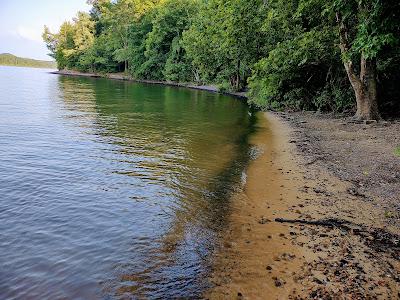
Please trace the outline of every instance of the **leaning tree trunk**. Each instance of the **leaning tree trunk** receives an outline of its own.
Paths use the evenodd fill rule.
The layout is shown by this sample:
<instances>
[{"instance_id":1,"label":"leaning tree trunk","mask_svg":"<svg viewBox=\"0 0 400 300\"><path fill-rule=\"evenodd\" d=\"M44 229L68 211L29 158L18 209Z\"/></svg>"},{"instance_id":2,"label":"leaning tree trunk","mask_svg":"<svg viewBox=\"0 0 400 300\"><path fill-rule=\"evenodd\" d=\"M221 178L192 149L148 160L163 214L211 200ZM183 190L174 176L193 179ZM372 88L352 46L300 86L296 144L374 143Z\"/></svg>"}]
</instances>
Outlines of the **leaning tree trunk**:
<instances>
[{"instance_id":1,"label":"leaning tree trunk","mask_svg":"<svg viewBox=\"0 0 400 300\"><path fill-rule=\"evenodd\" d=\"M379 120L380 116L378 108L377 84L376 73L376 59L367 59L362 54L359 68L360 70L359 75L355 70L353 62L348 56L349 50L350 48L348 38L348 31L339 14L337 14L337 20L339 25L340 41L339 45L344 58L343 62L345 67L346 72L355 94L357 107L356 118L362 120Z\"/></svg>"},{"instance_id":2,"label":"leaning tree trunk","mask_svg":"<svg viewBox=\"0 0 400 300\"><path fill-rule=\"evenodd\" d=\"M377 87L376 78L376 64L375 60L369 60L362 57L360 67L360 74L358 77L355 73L352 67L352 62L344 62L345 66L348 77L354 91L356 99L357 107L357 111L355 117L361 120L379 120L380 118L378 107Z\"/></svg>"}]
</instances>

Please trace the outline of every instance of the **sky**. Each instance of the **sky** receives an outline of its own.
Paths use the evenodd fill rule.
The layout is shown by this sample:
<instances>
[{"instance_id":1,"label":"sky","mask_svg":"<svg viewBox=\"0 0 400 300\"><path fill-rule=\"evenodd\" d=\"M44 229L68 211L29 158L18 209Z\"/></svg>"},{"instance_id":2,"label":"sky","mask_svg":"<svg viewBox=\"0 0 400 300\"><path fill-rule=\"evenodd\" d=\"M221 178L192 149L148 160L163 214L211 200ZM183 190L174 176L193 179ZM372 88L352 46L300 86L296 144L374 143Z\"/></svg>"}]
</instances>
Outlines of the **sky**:
<instances>
[{"instance_id":1,"label":"sky","mask_svg":"<svg viewBox=\"0 0 400 300\"><path fill-rule=\"evenodd\" d=\"M43 31L44 25L48 26L52 32L56 32L61 24L66 20L72 19L78 11L89 11L90 7L86 4L86 0L0 0L0 53L10 53L22 57L46 60L52 59L47 55L48 51L41 37Z\"/></svg>"}]
</instances>

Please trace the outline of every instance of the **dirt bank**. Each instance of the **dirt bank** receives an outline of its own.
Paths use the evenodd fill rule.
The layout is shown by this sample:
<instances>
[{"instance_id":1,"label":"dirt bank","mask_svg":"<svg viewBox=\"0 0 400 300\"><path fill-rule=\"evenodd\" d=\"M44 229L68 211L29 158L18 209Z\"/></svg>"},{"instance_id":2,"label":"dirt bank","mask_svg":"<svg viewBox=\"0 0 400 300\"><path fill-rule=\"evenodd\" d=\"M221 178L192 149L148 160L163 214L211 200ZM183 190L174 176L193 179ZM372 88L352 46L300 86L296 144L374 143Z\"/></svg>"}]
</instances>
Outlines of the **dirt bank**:
<instances>
[{"instance_id":1,"label":"dirt bank","mask_svg":"<svg viewBox=\"0 0 400 300\"><path fill-rule=\"evenodd\" d=\"M212 278L215 287L205 296L212 299L398 299L400 266L398 226L399 184L395 184L399 169L399 158L395 156L393 146L399 141L399 123L389 123L365 125L336 120L330 117L312 114L268 114L261 119L260 126L252 141L254 145L264 150L258 158L251 163L247 171L247 183L242 193L235 196L230 228L224 234Z\"/></svg>"}]
</instances>

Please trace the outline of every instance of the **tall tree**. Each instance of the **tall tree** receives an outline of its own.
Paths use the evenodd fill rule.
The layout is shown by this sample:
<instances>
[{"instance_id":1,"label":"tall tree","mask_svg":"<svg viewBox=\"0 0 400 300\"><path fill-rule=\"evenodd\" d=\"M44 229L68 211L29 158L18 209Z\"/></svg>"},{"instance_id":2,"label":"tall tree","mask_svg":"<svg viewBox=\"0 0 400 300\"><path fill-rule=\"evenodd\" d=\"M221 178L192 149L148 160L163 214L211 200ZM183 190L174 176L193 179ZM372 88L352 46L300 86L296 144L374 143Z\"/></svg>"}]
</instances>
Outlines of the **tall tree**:
<instances>
[{"instance_id":1,"label":"tall tree","mask_svg":"<svg viewBox=\"0 0 400 300\"><path fill-rule=\"evenodd\" d=\"M291 0L269 0L267 8L268 12L261 27L266 34L266 51L253 68L252 76L249 80L250 94L250 102L262 107L277 109L283 108L300 109L342 109L343 105L336 98L336 87L343 75L337 67L340 63L339 49L335 47L335 35L334 24L321 14L325 6L323 1L316 2Z\"/></svg>"},{"instance_id":2,"label":"tall tree","mask_svg":"<svg viewBox=\"0 0 400 300\"><path fill-rule=\"evenodd\" d=\"M348 77L355 94L357 103L357 108L356 117L359 119L380 119L378 107L377 70L377 61L385 48L397 42L399 37L394 35L394 29L396 17L395 10L395 1L385 0L334 0L330 8L335 14L340 40L339 45L342 55L343 63Z\"/></svg>"},{"instance_id":3,"label":"tall tree","mask_svg":"<svg viewBox=\"0 0 400 300\"><path fill-rule=\"evenodd\" d=\"M266 12L263 0L239 0L226 2L222 0L211 0L204 2L199 11L199 14L193 18L193 25L188 31L184 33L184 46L193 62L194 66L198 69L202 78L206 81L210 79L223 82L228 82L230 87L237 90L242 89L246 84L246 80L250 76L252 66L260 57L263 51L264 39L264 35L260 30L263 18Z\"/></svg>"},{"instance_id":4,"label":"tall tree","mask_svg":"<svg viewBox=\"0 0 400 300\"><path fill-rule=\"evenodd\" d=\"M185 63L185 57L184 50L180 45L180 41L183 32L189 28L190 24L191 16L195 14L198 4L196 0L165 0L158 5L153 12L152 25L152 29L146 37L146 49L145 54L146 60L143 67L148 70L148 77L161 80L165 79L165 75L174 76L172 73L179 72L179 69L183 70L182 65L174 71L171 64L177 64ZM165 69L167 62L169 64L167 73ZM176 76L179 77L187 77L185 76Z\"/></svg>"}]
</instances>

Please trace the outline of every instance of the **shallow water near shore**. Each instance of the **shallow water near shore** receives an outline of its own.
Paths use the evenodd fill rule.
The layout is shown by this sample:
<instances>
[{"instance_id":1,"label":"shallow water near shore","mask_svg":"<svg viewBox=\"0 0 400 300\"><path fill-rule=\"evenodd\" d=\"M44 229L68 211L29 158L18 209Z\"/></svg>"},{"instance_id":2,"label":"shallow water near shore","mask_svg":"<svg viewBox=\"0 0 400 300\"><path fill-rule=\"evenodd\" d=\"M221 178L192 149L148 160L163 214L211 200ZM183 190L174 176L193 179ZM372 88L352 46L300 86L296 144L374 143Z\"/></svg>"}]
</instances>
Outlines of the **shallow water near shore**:
<instances>
[{"instance_id":1,"label":"shallow water near shore","mask_svg":"<svg viewBox=\"0 0 400 300\"><path fill-rule=\"evenodd\" d=\"M47 70L4 67L0 67L0 249L0 292L5 299L67 299L159 298L200 297L209 286L208 277L213 252L222 229L226 227L229 217L231 195L241 183L243 172L251 155L248 140L255 128L256 118L242 101L221 95L186 89L99 79L68 77L49 74Z\"/></svg>"}]
</instances>

